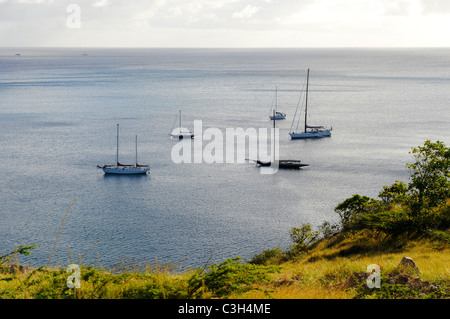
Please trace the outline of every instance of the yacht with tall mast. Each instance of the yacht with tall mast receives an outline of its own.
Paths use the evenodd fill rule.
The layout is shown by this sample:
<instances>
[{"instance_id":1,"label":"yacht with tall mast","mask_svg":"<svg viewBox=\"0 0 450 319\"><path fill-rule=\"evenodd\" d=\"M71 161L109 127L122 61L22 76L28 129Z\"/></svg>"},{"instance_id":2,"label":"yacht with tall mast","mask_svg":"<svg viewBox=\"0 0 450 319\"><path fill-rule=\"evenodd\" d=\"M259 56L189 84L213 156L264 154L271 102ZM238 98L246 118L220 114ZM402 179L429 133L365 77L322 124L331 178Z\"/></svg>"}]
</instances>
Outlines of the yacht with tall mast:
<instances>
[{"instance_id":1,"label":"yacht with tall mast","mask_svg":"<svg viewBox=\"0 0 450 319\"><path fill-rule=\"evenodd\" d=\"M307 125L308 105L308 97L309 81L309 77L310 69L308 69L307 74L306 90L305 107L304 126L304 130L300 132L296 132L292 131L288 134L291 136L291 139L297 139L318 138L327 137L331 135L332 128L328 129L321 125L317 126ZM295 117L294 118L292 124L294 123ZM298 119L300 121L300 114ZM292 130L292 125L291 128Z\"/></svg>"},{"instance_id":2,"label":"yacht with tall mast","mask_svg":"<svg viewBox=\"0 0 450 319\"><path fill-rule=\"evenodd\" d=\"M146 174L150 171L149 165L144 165L138 164L137 140L137 135L135 142L135 155L136 157L134 165L122 164L119 161L119 124L117 124L117 136L116 159L116 164L106 165L101 166L97 164L97 167L103 169L104 173L107 174L133 175L138 174Z\"/></svg>"}]
</instances>

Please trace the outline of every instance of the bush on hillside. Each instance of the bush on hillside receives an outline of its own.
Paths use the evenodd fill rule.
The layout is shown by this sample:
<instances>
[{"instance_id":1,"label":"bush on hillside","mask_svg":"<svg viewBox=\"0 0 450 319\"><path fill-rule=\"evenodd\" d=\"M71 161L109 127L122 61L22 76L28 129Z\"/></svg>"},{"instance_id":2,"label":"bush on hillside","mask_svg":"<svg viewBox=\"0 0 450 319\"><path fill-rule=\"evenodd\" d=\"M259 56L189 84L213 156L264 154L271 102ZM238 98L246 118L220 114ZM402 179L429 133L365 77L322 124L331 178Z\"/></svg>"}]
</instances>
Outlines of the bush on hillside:
<instances>
[{"instance_id":1,"label":"bush on hillside","mask_svg":"<svg viewBox=\"0 0 450 319\"><path fill-rule=\"evenodd\" d=\"M410 180L408 184L398 181L390 186L384 186L378 196L379 200L357 194L347 199L334 208L339 215L342 231L346 232L367 229L379 233L383 233L387 235L396 236L407 233L412 234L420 234L439 229L447 229L450 225L450 216L448 202L450 195L449 176L450 150L440 141L433 143L427 140L423 147L413 148L412 152L415 162L406 166L410 169Z\"/></svg>"}]
</instances>

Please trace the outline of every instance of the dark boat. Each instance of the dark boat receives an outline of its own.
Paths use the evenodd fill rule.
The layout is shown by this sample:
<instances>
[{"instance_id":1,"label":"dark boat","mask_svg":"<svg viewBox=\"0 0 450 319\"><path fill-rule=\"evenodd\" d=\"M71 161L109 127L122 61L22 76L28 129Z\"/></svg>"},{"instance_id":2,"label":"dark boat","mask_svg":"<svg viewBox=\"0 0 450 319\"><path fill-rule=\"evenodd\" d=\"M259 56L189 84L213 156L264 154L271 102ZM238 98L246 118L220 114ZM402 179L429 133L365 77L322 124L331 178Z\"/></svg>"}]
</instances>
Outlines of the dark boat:
<instances>
[{"instance_id":1,"label":"dark boat","mask_svg":"<svg viewBox=\"0 0 450 319\"><path fill-rule=\"evenodd\" d=\"M297 169L305 166L309 166L309 164L300 163L302 162L299 160L279 160L278 163L278 168L293 169ZM257 160L256 163L260 166L264 166L268 167L272 165L272 163L271 161L267 162L263 162L259 160Z\"/></svg>"}]
</instances>

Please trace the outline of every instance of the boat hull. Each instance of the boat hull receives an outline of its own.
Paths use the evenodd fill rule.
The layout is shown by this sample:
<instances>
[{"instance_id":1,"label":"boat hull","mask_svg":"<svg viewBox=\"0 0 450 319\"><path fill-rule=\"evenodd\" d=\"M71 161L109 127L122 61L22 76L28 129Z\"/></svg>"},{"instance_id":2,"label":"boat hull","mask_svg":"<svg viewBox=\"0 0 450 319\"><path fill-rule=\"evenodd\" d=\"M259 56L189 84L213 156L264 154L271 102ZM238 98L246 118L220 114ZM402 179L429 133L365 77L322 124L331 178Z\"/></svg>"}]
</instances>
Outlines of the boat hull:
<instances>
[{"instance_id":1,"label":"boat hull","mask_svg":"<svg viewBox=\"0 0 450 319\"><path fill-rule=\"evenodd\" d=\"M286 116L282 115L274 115L276 116L271 116L269 117L271 121L272 120L282 120L286 119Z\"/></svg>"},{"instance_id":2,"label":"boat hull","mask_svg":"<svg viewBox=\"0 0 450 319\"><path fill-rule=\"evenodd\" d=\"M105 174L127 175L131 175L146 174L149 170L149 168L131 167L104 167L102 168Z\"/></svg>"},{"instance_id":3,"label":"boat hull","mask_svg":"<svg viewBox=\"0 0 450 319\"><path fill-rule=\"evenodd\" d=\"M279 163L278 167L284 169L298 169L302 167L309 166L309 164L295 163Z\"/></svg>"},{"instance_id":4,"label":"boat hull","mask_svg":"<svg viewBox=\"0 0 450 319\"><path fill-rule=\"evenodd\" d=\"M309 166L309 164L305 164L298 160L280 160L275 162L275 167L283 169L298 169L302 167ZM262 162L258 160L257 162L256 160L257 165L267 167L273 166L271 161L267 162Z\"/></svg>"},{"instance_id":5,"label":"boat hull","mask_svg":"<svg viewBox=\"0 0 450 319\"><path fill-rule=\"evenodd\" d=\"M320 138L327 137L331 136L331 131L309 131L305 132L302 132L298 133L292 132L288 134L291 136L291 139L301 139L316 138Z\"/></svg>"},{"instance_id":6,"label":"boat hull","mask_svg":"<svg viewBox=\"0 0 450 319\"><path fill-rule=\"evenodd\" d=\"M187 133L185 134L171 134L172 139L173 138L184 139L190 139L188 138L193 139L195 135Z\"/></svg>"}]
</instances>

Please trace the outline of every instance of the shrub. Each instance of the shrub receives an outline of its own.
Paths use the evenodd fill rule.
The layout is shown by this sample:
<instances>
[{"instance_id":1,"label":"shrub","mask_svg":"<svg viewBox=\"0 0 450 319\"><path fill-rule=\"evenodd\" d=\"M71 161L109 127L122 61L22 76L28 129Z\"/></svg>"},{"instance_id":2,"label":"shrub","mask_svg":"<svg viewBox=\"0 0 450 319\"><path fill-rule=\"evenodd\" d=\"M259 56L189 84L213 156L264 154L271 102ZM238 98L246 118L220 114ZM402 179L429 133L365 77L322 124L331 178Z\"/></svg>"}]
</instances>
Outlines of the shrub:
<instances>
[{"instance_id":1,"label":"shrub","mask_svg":"<svg viewBox=\"0 0 450 319\"><path fill-rule=\"evenodd\" d=\"M433 143L427 140L424 145L412 149L411 153L416 161L406 166L410 169L410 182L406 184L397 180L392 186L384 186L378 197L382 200L376 200L369 197L356 194L336 206L335 211L339 214L342 232L355 231L366 229L395 236L407 233L423 234L435 229L447 229L450 225L450 215L448 201L450 194L449 178L450 174L450 150L440 141Z\"/></svg>"},{"instance_id":2,"label":"shrub","mask_svg":"<svg viewBox=\"0 0 450 319\"><path fill-rule=\"evenodd\" d=\"M326 221L325 221L318 227L319 231L324 239L329 239L331 238L340 232L340 225L338 224L331 224L330 222Z\"/></svg>"},{"instance_id":3,"label":"shrub","mask_svg":"<svg viewBox=\"0 0 450 319\"><path fill-rule=\"evenodd\" d=\"M272 272L278 271L278 268L272 266L270 267L262 266L239 262L241 258L237 257L238 258L229 259L220 264L211 265L207 271L201 269L192 275L188 282L190 289L190 294L194 297L200 297L206 292L212 293L215 297L224 297L234 293L243 293L253 289L252 283L269 283L269 273Z\"/></svg>"},{"instance_id":4,"label":"shrub","mask_svg":"<svg viewBox=\"0 0 450 319\"><path fill-rule=\"evenodd\" d=\"M265 250L261 253L253 256L253 258L248 262L251 264L261 265L265 265L271 262L273 262L283 257L283 253L281 248L277 247L278 248L268 249L270 250Z\"/></svg>"},{"instance_id":5,"label":"shrub","mask_svg":"<svg viewBox=\"0 0 450 319\"><path fill-rule=\"evenodd\" d=\"M295 228L297 227L292 228L289 233L292 241L297 249L304 250L308 248L314 241L316 241L319 236L320 233L317 231L312 231L311 225L303 223L300 228Z\"/></svg>"},{"instance_id":6,"label":"shrub","mask_svg":"<svg viewBox=\"0 0 450 319\"><path fill-rule=\"evenodd\" d=\"M34 244L36 245L21 245L17 247L15 247L14 251L8 253L4 255L0 255L0 262L10 261L12 260L12 256L17 256L18 254L26 256L31 254L31 251L37 247L38 245Z\"/></svg>"},{"instance_id":7,"label":"shrub","mask_svg":"<svg viewBox=\"0 0 450 319\"><path fill-rule=\"evenodd\" d=\"M351 197L347 199L335 207L335 211L339 214L341 226L343 231L347 231L354 230L359 217L363 214L368 213L373 211L379 207L379 202L367 196L363 196L356 194Z\"/></svg>"}]
</instances>

